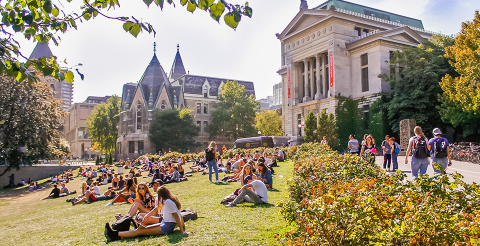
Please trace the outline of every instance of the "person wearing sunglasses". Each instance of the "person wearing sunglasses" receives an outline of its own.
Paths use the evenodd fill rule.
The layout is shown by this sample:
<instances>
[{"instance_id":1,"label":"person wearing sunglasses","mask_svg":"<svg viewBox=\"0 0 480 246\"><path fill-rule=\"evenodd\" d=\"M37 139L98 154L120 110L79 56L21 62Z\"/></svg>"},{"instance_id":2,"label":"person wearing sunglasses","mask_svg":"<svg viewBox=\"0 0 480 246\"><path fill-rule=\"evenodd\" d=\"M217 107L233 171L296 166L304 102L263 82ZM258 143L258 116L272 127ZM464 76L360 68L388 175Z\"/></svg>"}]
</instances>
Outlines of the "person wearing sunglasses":
<instances>
[{"instance_id":1,"label":"person wearing sunglasses","mask_svg":"<svg viewBox=\"0 0 480 246\"><path fill-rule=\"evenodd\" d=\"M150 191L146 182L142 182L137 186L136 197L136 198L128 213L132 218L136 213L138 211L141 213L149 213L155 206L155 198ZM121 214L117 214L117 219L121 218Z\"/></svg>"}]
</instances>

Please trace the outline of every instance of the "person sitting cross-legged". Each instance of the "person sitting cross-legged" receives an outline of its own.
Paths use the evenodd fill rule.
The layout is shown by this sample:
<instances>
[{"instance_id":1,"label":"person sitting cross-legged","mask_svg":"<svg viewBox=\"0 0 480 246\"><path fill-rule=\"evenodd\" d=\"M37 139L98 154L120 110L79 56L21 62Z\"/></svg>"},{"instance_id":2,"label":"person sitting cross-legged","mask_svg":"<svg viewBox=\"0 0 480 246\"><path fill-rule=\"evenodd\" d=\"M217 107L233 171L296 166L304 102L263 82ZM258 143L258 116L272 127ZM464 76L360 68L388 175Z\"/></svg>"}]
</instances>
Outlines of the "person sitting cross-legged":
<instances>
[{"instance_id":1,"label":"person sitting cross-legged","mask_svg":"<svg viewBox=\"0 0 480 246\"><path fill-rule=\"evenodd\" d=\"M265 183L260 180L258 180L250 181L248 175L247 177L247 184L246 184L239 190L239 194L235 199L235 200L225 206L228 207L233 207L240 203L245 202L243 201L251 202L257 204L267 203L268 201L267 192L267 188L265 184ZM255 192L252 191L248 188L253 188Z\"/></svg>"},{"instance_id":2,"label":"person sitting cross-legged","mask_svg":"<svg viewBox=\"0 0 480 246\"><path fill-rule=\"evenodd\" d=\"M162 214L163 220L161 223L159 223L147 226L140 224L140 227L132 231L119 231L113 230L108 222L107 222L105 226L105 230L104 234L108 241L114 241L119 240L122 238L130 238L140 236L165 235L172 233L178 225L182 234L190 234L184 230L185 225L180 211L181 207L181 204L177 198L173 195L170 192L164 185L158 189L159 206L155 207L151 212L152 213ZM147 219L150 213L146 215ZM164 206L160 206L161 203Z\"/></svg>"},{"instance_id":3,"label":"person sitting cross-legged","mask_svg":"<svg viewBox=\"0 0 480 246\"><path fill-rule=\"evenodd\" d=\"M151 192L150 191L146 182L142 182L137 186L136 197L136 198L128 213L132 218L136 213L138 211L141 213L147 213L151 211L155 206L155 199ZM117 215L117 219L118 219L122 216L121 215Z\"/></svg>"}]
</instances>

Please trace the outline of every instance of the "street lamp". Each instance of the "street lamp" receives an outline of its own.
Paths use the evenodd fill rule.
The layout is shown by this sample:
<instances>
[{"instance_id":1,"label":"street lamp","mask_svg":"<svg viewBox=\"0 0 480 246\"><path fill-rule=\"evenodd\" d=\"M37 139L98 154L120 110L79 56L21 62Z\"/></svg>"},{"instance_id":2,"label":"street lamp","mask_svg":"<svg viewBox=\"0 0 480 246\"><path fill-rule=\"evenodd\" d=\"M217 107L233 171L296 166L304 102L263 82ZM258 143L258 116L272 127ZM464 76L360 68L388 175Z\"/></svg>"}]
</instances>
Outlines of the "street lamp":
<instances>
[{"instance_id":1,"label":"street lamp","mask_svg":"<svg viewBox=\"0 0 480 246\"><path fill-rule=\"evenodd\" d=\"M261 131L258 131L258 133L261 137Z\"/></svg>"}]
</instances>

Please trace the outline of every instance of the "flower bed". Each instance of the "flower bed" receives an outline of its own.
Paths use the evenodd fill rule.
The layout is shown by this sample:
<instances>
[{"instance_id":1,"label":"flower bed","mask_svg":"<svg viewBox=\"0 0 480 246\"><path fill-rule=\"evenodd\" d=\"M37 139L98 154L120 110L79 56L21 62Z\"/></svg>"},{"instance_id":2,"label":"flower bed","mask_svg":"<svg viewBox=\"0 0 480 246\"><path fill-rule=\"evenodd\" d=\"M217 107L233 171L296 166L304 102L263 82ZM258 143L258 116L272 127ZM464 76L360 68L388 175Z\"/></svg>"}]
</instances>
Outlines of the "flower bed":
<instances>
[{"instance_id":1,"label":"flower bed","mask_svg":"<svg viewBox=\"0 0 480 246\"><path fill-rule=\"evenodd\" d=\"M356 155L341 155L325 146L318 144L305 144L295 149L293 158L296 162L294 169L294 178L290 183L288 200L281 204L283 216L291 223L296 224L296 229L285 235L282 242L293 245L366 245L370 244L383 245L480 245L478 238L480 234L480 190L478 185L463 183L461 174L436 175L432 177L424 176L417 178L414 182L406 180L406 175L400 172L391 175L380 169L373 163L360 160Z\"/></svg>"}]
</instances>

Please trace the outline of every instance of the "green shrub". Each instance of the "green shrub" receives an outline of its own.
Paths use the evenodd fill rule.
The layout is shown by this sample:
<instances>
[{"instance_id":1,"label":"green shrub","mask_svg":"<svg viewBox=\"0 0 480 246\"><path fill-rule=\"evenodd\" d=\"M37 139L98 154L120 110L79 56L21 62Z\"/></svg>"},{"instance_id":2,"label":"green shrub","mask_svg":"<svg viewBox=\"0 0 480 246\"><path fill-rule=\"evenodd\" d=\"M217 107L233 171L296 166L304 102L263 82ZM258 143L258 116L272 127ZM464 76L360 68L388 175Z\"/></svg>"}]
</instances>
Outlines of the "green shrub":
<instances>
[{"instance_id":1,"label":"green shrub","mask_svg":"<svg viewBox=\"0 0 480 246\"><path fill-rule=\"evenodd\" d=\"M355 155L340 155L336 152L319 144L306 144L297 147L294 156L296 163L294 169L294 177L289 186L289 199L281 205L281 212L287 221L296 225L296 229L286 234L283 243L294 245L452 245L480 244L478 240L480 233L480 190L477 184L465 184L460 174L451 174L419 177L414 181L406 181L406 175L399 171L391 175L382 170L373 163L364 161Z\"/></svg>"}]
</instances>

